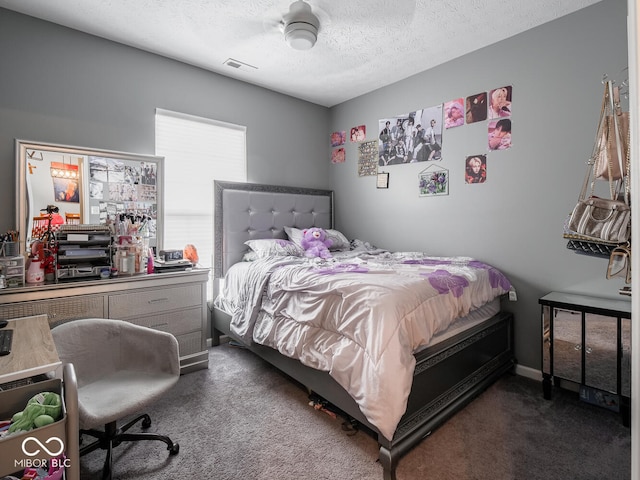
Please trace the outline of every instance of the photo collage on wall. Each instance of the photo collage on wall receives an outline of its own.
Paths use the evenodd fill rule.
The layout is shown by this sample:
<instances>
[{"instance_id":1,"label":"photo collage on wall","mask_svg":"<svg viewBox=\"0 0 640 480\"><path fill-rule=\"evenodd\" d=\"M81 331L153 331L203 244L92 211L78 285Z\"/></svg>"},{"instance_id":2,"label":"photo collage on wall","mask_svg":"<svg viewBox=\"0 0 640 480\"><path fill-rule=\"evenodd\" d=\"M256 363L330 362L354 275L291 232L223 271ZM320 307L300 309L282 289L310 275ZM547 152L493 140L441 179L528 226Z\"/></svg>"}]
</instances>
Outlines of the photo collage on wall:
<instances>
[{"instance_id":1,"label":"photo collage on wall","mask_svg":"<svg viewBox=\"0 0 640 480\"><path fill-rule=\"evenodd\" d=\"M491 90L487 93L481 93L467 97L466 102L467 109L465 119L467 124L487 120L487 144L486 148L488 152L511 149L512 111L512 86L503 86ZM479 184L487 181L487 154L483 152L476 154L470 155L465 158L465 184Z\"/></svg>"},{"instance_id":2,"label":"photo collage on wall","mask_svg":"<svg viewBox=\"0 0 640 480\"><path fill-rule=\"evenodd\" d=\"M357 144L357 164L358 176L378 175L377 188L381 188L381 182L388 186L389 174L380 169L390 166L443 160L443 131L468 125L486 125L486 141L473 153L464 157L464 184L481 184L487 181L487 162L490 152L511 149L512 139L512 108L513 86L507 85L456 98L438 105L407 113L379 119L376 140L366 140L366 125L352 126L349 131L349 142ZM419 196L445 195L449 193L449 171L445 168L432 169L428 167L419 173ZM344 163L346 159L345 145L347 140L347 131L336 131L331 134L331 162L335 164ZM381 173L385 175L383 183L380 177Z\"/></svg>"},{"instance_id":3,"label":"photo collage on wall","mask_svg":"<svg viewBox=\"0 0 640 480\"><path fill-rule=\"evenodd\" d=\"M124 214L139 216L145 216L150 219L149 225L151 233L155 233L155 221L157 214L157 167L156 163L132 161L109 158L89 156L89 189L92 214L97 213L102 224L108 219L116 219L117 215Z\"/></svg>"}]
</instances>

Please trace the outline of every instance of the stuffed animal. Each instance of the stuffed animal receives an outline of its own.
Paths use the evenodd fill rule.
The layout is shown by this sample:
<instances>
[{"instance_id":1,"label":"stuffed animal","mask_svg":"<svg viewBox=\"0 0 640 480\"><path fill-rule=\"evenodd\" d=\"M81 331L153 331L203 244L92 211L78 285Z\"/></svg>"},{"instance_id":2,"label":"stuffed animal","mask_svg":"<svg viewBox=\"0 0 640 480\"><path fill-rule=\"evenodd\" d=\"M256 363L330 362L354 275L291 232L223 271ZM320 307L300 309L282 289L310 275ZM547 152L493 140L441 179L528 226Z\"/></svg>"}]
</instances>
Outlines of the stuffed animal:
<instances>
[{"instance_id":1,"label":"stuffed animal","mask_svg":"<svg viewBox=\"0 0 640 480\"><path fill-rule=\"evenodd\" d=\"M333 257L329 251L329 247L332 245L332 241L326 236L326 232L320 228L313 227L309 229L304 229L301 244L305 251L305 256L312 258L317 257L325 259Z\"/></svg>"},{"instance_id":2,"label":"stuffed animal","mask_svg":"<svg viewBox=\"0 0 640 480\"><path fill-rule=\"evenodd\" d=\"M28 402L24 410L13 415L11 424L8 430L10 433L22 431L27 431L53 423L61 418L62 406L61 398L59 394L52 392L42 392L32 397Z\"/></svg>"}]
</instances>

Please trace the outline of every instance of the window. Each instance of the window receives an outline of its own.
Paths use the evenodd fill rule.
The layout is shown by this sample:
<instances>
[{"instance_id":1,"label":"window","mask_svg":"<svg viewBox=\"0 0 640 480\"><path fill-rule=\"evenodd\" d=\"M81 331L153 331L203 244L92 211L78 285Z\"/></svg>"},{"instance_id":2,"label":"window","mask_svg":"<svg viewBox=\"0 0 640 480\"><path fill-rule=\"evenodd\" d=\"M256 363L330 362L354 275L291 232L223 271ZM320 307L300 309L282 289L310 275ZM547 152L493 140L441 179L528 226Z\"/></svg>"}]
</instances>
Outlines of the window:
<instances>
[{"instance_id":1,"label":"window","mask_svg":"<svg viewBox=\"0 0 640 480\"><path fill-rule=\"evenodd\" d=\"M211 269L212 277L214 248L213 235L213 181L219 180L245 182L247 178L246 155L246 127L156 108L156 155L164 156L164 214L163 249L182 249L188 244L193 244L198 252L199 266ZM209 296L213 289L209 288Z\"/></svg>"}]
</instances>

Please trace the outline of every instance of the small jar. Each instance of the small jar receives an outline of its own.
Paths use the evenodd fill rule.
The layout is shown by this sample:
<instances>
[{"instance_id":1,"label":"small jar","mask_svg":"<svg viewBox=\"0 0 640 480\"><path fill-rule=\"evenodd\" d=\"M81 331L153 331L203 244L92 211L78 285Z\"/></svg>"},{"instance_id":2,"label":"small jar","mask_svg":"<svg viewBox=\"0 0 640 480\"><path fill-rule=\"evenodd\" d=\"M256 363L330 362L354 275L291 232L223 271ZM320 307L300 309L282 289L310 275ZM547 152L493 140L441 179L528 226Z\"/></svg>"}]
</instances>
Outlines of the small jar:
<instances>
[{"instance_id":1,"label":"small jar","mask_svg":"<svg viewBox=\"0 0 640 480\"><path fill-rule=\"evenodd\" d=\"M122 250L120 253L119 263L118 265L118 269L121 274L128 274L130 273L129 264L129 259L126 250Z\"/></svg>"}]
</instances>

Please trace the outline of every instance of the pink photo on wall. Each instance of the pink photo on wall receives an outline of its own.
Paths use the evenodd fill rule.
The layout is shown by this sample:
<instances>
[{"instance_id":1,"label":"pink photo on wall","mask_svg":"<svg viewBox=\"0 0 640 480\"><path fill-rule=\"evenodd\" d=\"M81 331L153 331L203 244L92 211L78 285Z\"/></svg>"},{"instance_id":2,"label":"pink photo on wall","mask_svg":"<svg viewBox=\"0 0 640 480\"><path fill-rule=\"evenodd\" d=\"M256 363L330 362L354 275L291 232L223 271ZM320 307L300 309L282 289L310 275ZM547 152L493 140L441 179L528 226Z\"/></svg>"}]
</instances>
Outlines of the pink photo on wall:
<instances>
[{"instance_id":1,"label":"pink photo on wall","mask_svg":"<svg viewBox=\"0 0 640 480\"><path fill-rule=\"evenodd\" d=\"M361 125L356 127L352 127L350 131L350 141L353 142L362 142L366 140L366 127L365 125Z\"/></svg>"},{"instance_id":2,"label":"pink photo on wall","mask_svg":"<svg viewBox=\"0 0 640 480\"><path fill-rule=\"evenodd\" d=\"M504 86L491 90L489 96L489 119L496 119L506 117L510 117L512 113L512 86Z\"/></svg>"},{"instance_id":3,"label":"pink photo on wall","mask_svg":"<svg viewBox=\"0 0 640 480\"><path fill-rule=\"evenodd\" d=\"M512 122L510 118L504 118L489 122L488 131L488 144L489 150L505 150L511 148L511 140Z\"/></svg>"},{"instance_id":4,"label":"pink photo on wall","mask_svg":"<svg viewBox=\"0 0 640 480\"><path fill-rule=\"evenodd\" d=\"M464 98L459 98L448 102L445 102L444 107L444 124L446 129L447 129L463 125L464 123Z\"/></svg>"},{"instance_id":5,"label":"pink photo on wall","mask_svg":"<svg viewBox=\"0 0 640 480\"><path fill-rule=\"evenodd\" d=\"M344 145L346 141L346 131L336 131L331 134L331 147L336 147L342 145Z\"/></svg>"},{"instance_id":6,"label":"pink photo on wall","mask_svg":"<svg viewBox=\"0 0 640 480\"><path fill-rule=\"evenodd\" d=\"M345 161L345 149L343 148L339 148L337 149L332 150L331 161L333 164L344 163Z\"/></svg>"}]
</instances>

